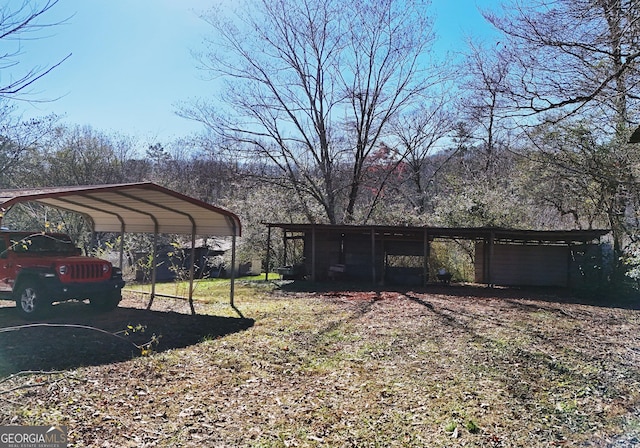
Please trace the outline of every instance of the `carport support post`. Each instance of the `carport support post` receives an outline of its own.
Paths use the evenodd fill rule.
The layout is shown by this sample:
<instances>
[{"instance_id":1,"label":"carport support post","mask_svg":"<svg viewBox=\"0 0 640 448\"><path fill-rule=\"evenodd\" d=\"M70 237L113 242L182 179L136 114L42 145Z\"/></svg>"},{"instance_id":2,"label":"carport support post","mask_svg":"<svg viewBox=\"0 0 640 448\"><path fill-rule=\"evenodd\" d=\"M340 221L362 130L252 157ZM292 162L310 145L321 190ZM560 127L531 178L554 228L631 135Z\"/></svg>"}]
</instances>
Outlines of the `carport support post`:
<instances>
[{"instance_id":1,"label":"carport support post","mask_svg":"<svg viewBox=\"0 0 640 448\"><path fill-rule=\"evenodd\" d=\"M124 239L125 231L124 224L122 224L121 227L120 238L119 259L119 266L122 271L123 268L123 263L124 243Z\"/></svg>"},{"instance_id":2,"label":"carport support post","mask_svg":"<svg viewBox=\"0 0 640 448\"><path fill-rule=\"evenodd\" d=\"M236 257L236 236L235 225L234 228L234 234L232 237L232 259L231 263L232 265L230 283L230 303L231 307L235 308L234 302L235 282Z\"/></svg>"},{"instance_id":3,"label":"carport support post","mask_svg":"<svg viewBox=\"0 0 640 448\"><path fill-rule=\"evenodd\" d=\"M153 240L152 257L152 280L150 300L147 306L147 310L151 309L155 296L155 291L157 275L157 268L156 264L157 256L157 242L158 234L157 223L156 228L154 234Z\"/></svg>"},{"instance_id":4,"label":"carport support post","mask_svg":"<svg viewBox=\"0 0 640 448\"><path fill-rule=\"evenodd\" d=\"M192 316L196 314L193 301L193 294L194 274L195 268L194 270L195 260L195 224L192 230L191 241L191 258L189 274L189 303Z\"/></svg>"}]
</instances>

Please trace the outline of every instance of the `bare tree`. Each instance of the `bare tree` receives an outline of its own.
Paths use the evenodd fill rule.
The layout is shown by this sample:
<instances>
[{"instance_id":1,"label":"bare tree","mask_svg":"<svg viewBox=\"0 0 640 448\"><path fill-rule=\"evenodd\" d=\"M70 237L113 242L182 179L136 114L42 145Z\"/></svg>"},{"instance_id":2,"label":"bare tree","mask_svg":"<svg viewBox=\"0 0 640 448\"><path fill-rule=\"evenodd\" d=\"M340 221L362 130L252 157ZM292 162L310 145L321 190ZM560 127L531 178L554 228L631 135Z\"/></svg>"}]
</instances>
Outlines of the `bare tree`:
<instances>
[{"instance_id":1,"label":"bare tree","mask_svg":"<svg viewBox=\"0 0 640 448\"><path fill-rule=\"evenodd\" d=\"M20 1L4 2L0 7L0 76L0 103L0 173L1 177L0 184L5 187L14 186L21 181L13 176L13 171L21 163L24 156L34 149L37 142L50 132L57 117L52 116L31 120L24 122L14 117L14 107L12 100L23 99L29 87L56 67L65 59L50 67L32 67L22 70L20 59L24 51L23 46L26 41L43 37L38 33L61 22L44 22L43 17L57 4L58 0L24 0Z\"/></svg>"},{"instance_id":2,"label":"bare tree","mask_svg":"<svg viewBox=\"0 0 640 448\"><path fill-rule=\"evenodd\" d=\"M92 185L118 183L126 181L126 164L133 153L133 143L129 138L118 135L108 135L95 130L88 126L81 126L69 127L60 126L51 132L46 141L39 146L36 154L29 163L23 166L24 173L21 177L23 181L32 186Z\"/></svg>"},{"instance_id":3,"label":"bare tree","mask_svg":"<svg viewBox=\"0 0 640 448\"><path fill-rule=\"evenodd\" d=\"M490 47L469 41L469 51L464 63L465 73L461 84L464 94L459 103L459 117L465 121L469 137L485 159L484 171L491 175L491 169L495 169L496 159L499 154L504 151L506 145L510 138L510 133L509 129L513 127L513 122L508 118L510 110L510 104L508 96L509 86L509 79L512 63L504 52L498 46Z\"/></svg>"},{"instance_id":4,"label":"bare tree","mask_svg":"<svg viewBox=\"0 0 640 448\"><path fill-rule=\"evenodd\" d=\"M23 121L11 116L12 108L4 101L0 100L0 104L5 106L4 112L0 105L0 187L7 188L23 187L26 179L22 174L25 164L30 166L31 160L24 161L30 154L37 155L38 144L52 132L58 117L54 115Z\"/></svg>"},{"instance_id":5,"label":"bare tree","mask_svg":"<svg viewBox=\"0 0 640 448\"><path fill-rule=\"evenodd\" d=\"M279 180L303 208L308 221L353 222L360 198L367 160L383 138L391 118L414 103L439 78L426 57L433 39L431 23L427 15L428 2L387 0L375 2L361 1L263 0L251 3L230 20L219 20L220 14L211 14L208 19L218 35L211 42L211 52L201 57L203 67L213 75L225 78L227 83L222 91L224 103L202 102L182 111L183 115L203 122L230 148L245 155L245 160L267 160L280 171ZM321 208L323 217L318 215L317 206Z\"/></svg>"},{"instance_id":6,"label":"bare tree","mask_svg":"<svg viewBox=\"0 0 640 448\"><path fill-rule=\"evenodd\" d=\"M515 0L510 7L505 7L502 15L495 13L485 13L485 17L498 29L504 33L504 40L498 43L512 63L510 96L518 113L538 114L548 112L555 112L552 116L544 115L549 120L557 120L577 114L584 116L588 114L601 125L603 130L617 128L626 133L630 108L637 110L639 97L637 93L640 82L640 5L634 0Z\"/></svg>"},{"instance_id":7,"label":"bare tree","mask_svg":"<svg viewBox=\"0 0 640 448\"><path fill-rule=\"evenodd\" d=\"M421 107L399 116L391 122L391 130L393 137L397 142L396 149L401 166L406 170L404 184L409 188L402 189L404 198L413 211L418 215L424 214L427 210L431 200L429 188L438 169L431 169L434 162L438 164L447 162L448 158L432 158L438 149L438 145L446 136L450 135L454 127L454 115L448 106L450 102L448 98L443 95L428 105Z\"/></svg>"},{"instance_id":8,"label":"bare tree","mask_svg":"<svg viewBox=\"0 0 640 448\"><path fill-rule=\"evenodd\" d=\"M461 226L497 226L514 227L527 226L528 221L522 212L526 207L519 195L515 162L510 150L513 122L510 118L511 104L507 95L509 86L510 62L504 55L502 49L495 45L485 45L476 40L470 40L468 51L458 70L458 86L460 94L456 104L455 118L451 112L449 121L457 120L455 125L448 124L453 129L447 150L429 159L432 169L430 181L432 193L435 197L433 216L440 225Z\"/></svg>"},{"instance_id":9,"label":"bare tree","mask_svg":"<svg viewBox=\"0 0 640 448\"><path fill-rule=\"evenodd\" d=\"M37 39L41 37L38 33L47 28L57 25L63 22L49 22L43 21L44 16L57 4L59 0L24 0L7 2L0 6L0 43L3 47L0 51L0 72L10 70L14 73L20 73L9 78L3 77L0 87L0 98L15 98L22 93L35 82L50 72L70 56L70 54L57 63L49 67L30 67L24 70L19 70L20 58L24 51L23 46L24 42L33 39Z\"/></svg>"}]
</instances>

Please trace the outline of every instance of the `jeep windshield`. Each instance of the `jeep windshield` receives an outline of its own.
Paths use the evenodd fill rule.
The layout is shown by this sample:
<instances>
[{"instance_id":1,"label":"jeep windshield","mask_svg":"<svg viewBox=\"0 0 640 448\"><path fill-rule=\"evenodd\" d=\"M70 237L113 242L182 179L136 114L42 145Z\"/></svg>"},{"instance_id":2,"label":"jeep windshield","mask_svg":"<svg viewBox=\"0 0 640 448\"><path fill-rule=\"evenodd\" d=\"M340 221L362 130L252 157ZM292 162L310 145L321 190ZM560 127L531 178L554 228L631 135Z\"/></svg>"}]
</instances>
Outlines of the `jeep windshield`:
<instances>
[{"instance_id":1,"label":"jeep windshield","mask_svg":"<svg viewBox=\"0 0 640 448\"><path fill-rule=\"evenodd\" d=\"M11 240L11 246L12 250L17 253L24 253L41 254L45 253L49 254L53 253L58 254L62 254L66 256L78 254L78 250L67 235L40 234L34 234L26 235L22 238L18 240Z\"/></svg>"}]
</instances>

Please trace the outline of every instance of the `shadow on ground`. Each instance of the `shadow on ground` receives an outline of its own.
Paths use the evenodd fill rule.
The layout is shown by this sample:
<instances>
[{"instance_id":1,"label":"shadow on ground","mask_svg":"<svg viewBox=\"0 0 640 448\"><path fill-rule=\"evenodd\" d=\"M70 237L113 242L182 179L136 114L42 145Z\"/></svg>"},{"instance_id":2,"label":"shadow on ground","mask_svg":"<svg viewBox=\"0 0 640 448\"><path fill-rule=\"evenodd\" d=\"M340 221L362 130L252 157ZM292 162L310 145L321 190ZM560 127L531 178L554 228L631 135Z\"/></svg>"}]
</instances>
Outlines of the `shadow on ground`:
<instances>
[{"instance_id":1,"label":"shadow on ground","mask_svg":"<svg viewBox=\"0 0 640 448\"><path fill-rule=\"evenodd\" d=\"M27 370L46 371L68 369L90 365L98 365L128 360L141 354L141 350L135 347L147 343L155 336L160 338L153 347L153 351L163 351L190 346L206 339L220 337L245 330L253 326L253 319L200 315L191 315L168 311L157 311L120 307L108 313L97 313L87 303L71 302L54 306L48 317L37 322L27 322L19 318L13 306L0 307L0 377ZM96 331L82 326L93 327L106 332ZM120 338L106 333L117 333ZM74 327L64 327L65 323Z\"/></svg>"},{"instance_id":2,"label":"shadow on ground","mask_svg":"<svg viewBox=\"0 0 640 448\"><path fill-rule=\"evenodd\" d=\"M389 292L393 291L405 294L412 292L423 294L435 294L453 297L496 298L509 299L539 300L554 303L567 303L612 308L632 309L636 310L640 309L640 297L636 291L632 294L620 294L613 292L601 294L585 294L568 288L550 287L490 287L481 284L463 283L453 283L446 285L439 283L431 283L426 286L405 287L407 286L373 286L364 282L313 282L305 280L296 280L294 281L275 281L276 286L283 291L294 292L310 292L331 295L337 293L347 292L385 291Z\"/></svg>"}]
</instances>

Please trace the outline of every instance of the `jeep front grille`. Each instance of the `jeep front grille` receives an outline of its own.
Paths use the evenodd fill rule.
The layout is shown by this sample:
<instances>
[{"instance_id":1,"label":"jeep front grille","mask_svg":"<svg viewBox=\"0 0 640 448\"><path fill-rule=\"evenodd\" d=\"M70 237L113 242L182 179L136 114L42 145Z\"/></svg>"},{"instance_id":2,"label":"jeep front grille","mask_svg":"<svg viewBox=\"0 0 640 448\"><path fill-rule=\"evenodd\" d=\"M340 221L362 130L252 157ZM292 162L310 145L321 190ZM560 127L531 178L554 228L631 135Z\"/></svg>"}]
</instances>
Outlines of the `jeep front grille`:
<instances>
[{"instance_id":1,"label":"jeep front grille","mask_svg":"<svg viewBox=\"0 0 640 448\"><path fill-rule=\"evenodd\" d=\"M104 272L103 274L102 264L88 263L86 264L74 264L68 266L70 278L73 280L84 280L99 279L103 278Z\"/></svg>"}]
</instances>

